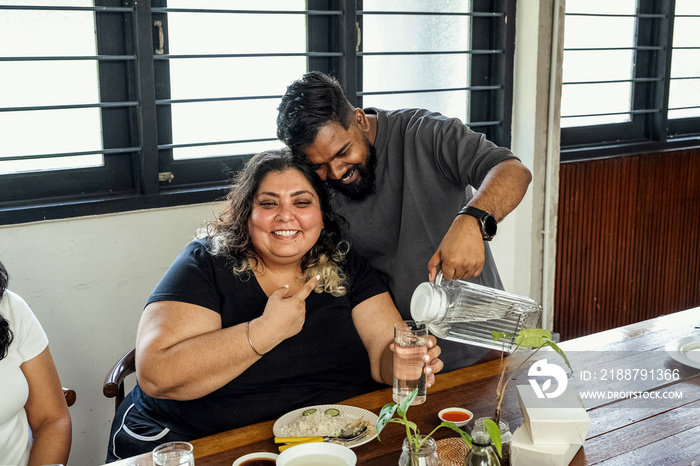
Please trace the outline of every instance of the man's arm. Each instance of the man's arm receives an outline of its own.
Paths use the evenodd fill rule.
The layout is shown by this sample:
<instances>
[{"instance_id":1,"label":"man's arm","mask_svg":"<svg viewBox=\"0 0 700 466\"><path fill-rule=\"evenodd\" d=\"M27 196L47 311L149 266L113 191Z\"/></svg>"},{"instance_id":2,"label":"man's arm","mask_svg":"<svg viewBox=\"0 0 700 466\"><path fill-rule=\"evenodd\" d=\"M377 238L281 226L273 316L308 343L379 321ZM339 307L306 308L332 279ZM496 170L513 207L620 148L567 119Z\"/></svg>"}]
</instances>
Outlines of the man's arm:
<instances>
[{"instance_id":1,"label":"man's arm","mask_svg":"<svg viewBox=\"0 0 700 466\"><path fill-rule=\"evenodd\" d=\"M434 280L439 265L442 269L444 280L475 277L480 274L484 265L484 251L483 238L476 218L469 215L459 215L455 212L456 217L437 250L428 263L430 281ZM491 213L495 218L499 222L519 204L523 198L532 179L531 171L518 160L510 159L496 165L488 172L479 189L474 195L469 205Z\"/></svg>"}]
</instances>

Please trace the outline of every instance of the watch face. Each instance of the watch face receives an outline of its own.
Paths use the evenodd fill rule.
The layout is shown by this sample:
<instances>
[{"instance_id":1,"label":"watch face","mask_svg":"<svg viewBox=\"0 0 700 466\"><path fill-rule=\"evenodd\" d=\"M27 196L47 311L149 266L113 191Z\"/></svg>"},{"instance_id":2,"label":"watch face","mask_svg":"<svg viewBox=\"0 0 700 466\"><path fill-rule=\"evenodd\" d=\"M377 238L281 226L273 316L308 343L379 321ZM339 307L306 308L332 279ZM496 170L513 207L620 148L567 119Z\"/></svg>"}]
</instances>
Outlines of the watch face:
<instances>
[{"instance_id":1,"label":"watch face","mask_svg":"<svg viewBox=\"0 0 700 466\"><path fill-rule=\"evenodd\" d=\"M494 217L490 215L489 215L487 216L486 216L483 222L484 229L484 233L490 237L493 237L496 233L497 229L497 225L496 221Z\"/></svg>"},{"instance_id":2,"label":"watch face","mask_svg":"<svg viewBox=\"0 0 700 466\"><path fill-rule=\"evenodd\" d=\"M497 223L494 217L487 212L470 206L465 206L458 214L466 214L472 216L478 220L481 232L484 239L488 241L492 239L496 233L497 229Z\"/></svg>"}]
</instances>

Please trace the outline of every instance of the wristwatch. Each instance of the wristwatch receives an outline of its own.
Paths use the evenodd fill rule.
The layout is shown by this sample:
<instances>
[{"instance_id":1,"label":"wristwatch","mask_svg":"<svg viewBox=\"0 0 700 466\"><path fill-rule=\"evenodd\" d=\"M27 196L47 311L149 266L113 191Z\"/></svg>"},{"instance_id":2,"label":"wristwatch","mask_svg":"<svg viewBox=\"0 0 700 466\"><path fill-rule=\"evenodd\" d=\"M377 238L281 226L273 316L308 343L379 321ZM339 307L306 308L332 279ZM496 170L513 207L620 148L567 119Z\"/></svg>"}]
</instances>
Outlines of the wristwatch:
<instances>
[{"instance_id":1,"label":"wristwatch","mask_svg":"<svg viewBox=\"0 0 700 466\"><path fill-rule=\"evenodd\" d=\"M466 214L475 217L478 221L481 232L484 240L489 241L493 239L497 231L497 223L494 217L489 213L480 209L470 206L465 206L460 210L459 215Z\"/></svg>"}]
</instances>

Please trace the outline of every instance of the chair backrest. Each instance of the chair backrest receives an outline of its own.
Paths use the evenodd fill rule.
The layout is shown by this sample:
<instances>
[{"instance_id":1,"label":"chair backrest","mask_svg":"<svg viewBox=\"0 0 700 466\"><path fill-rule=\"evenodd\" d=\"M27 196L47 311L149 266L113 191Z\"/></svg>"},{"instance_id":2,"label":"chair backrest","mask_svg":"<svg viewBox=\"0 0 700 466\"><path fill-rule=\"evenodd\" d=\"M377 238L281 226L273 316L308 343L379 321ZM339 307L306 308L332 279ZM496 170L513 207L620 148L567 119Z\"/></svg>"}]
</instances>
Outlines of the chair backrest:
<instances>
[{"instance_id":1,"label":"chair backrest","mask_svg":"<svg viewBox=\"0 0 700 466\"><path fill-rule=\"evenodd\" d=\"M75 403L76 399L76 392L73 390L65 387L61 387L63 388L63 393L68 407L70 407Z\"/></svg>"},{"instance_id":2,"label":"chair backrest","mask_svg":"<svg viewBox=\"0 0 700 466\"><path fill-rule=\"evenodd\" d=\"M110 369L104 381L103 388L103 394L109 398L115 398L115 412L125 397L124 386L124 380L129 375L135 373L135 349L131 349Z\"/></svg>"}]
</instances>

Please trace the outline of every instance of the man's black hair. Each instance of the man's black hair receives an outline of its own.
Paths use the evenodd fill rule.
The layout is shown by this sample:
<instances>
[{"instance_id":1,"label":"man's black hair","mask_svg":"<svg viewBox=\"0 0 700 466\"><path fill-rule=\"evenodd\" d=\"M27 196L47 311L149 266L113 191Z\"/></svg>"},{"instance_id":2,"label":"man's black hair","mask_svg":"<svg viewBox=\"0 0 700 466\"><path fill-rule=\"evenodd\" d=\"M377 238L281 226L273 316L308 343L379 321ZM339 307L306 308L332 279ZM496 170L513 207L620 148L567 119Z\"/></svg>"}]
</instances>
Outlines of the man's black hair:
<instances>
[{"instance_id":1,"label":"man's black hair","mask_svg":"<svg viewBox=\"0 0 700 466\"><path fill-rule=\"evenodd\" d=\"M328 123L333 122L337 123L347 130L353 122L355 108L347 99L339 82L334 78L318 71L313 71L305 74L299 79L293 82L287 89L278 108L279 113L277 119L277 137L290 148L295 155L299 155L303 148L313 143L320 129Z\"/></svg>"}]
</instances>

